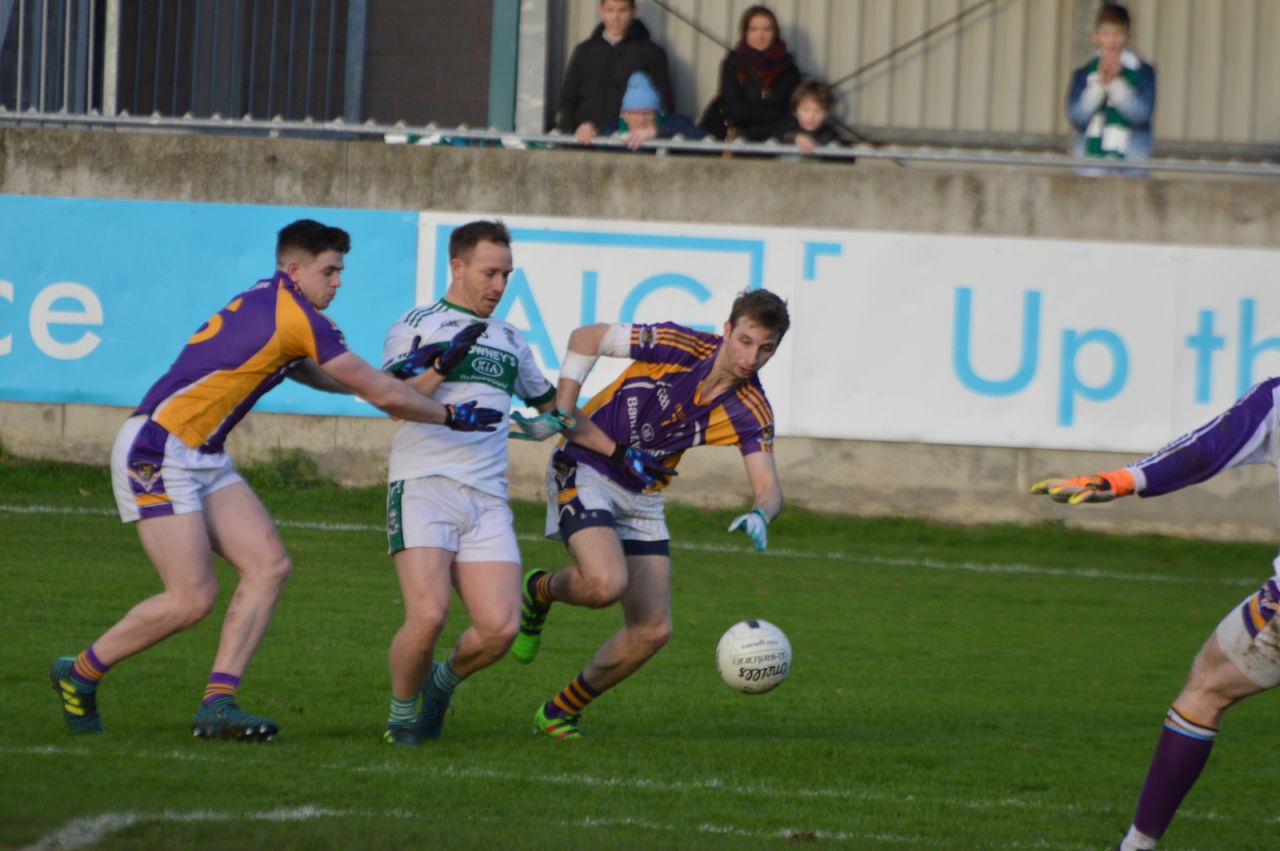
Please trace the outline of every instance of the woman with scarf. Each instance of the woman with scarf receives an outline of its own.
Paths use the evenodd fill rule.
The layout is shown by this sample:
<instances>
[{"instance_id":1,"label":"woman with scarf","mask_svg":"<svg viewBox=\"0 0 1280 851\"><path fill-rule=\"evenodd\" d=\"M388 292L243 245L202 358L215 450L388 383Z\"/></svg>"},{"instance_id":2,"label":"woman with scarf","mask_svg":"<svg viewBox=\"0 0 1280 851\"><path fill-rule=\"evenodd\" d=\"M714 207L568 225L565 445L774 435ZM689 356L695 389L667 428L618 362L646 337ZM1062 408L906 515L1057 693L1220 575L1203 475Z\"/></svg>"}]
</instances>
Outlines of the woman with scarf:
<instances>
[{"instance_id":1,"label":"woman with scarf","mask_svg":"<svg viewBox=\"0 0 1280 851\"><path fill-rule=\"evenodd\" d=\"M779 33L777 17L764 5L753 5L744 12L740 20L740 38L736 47L728 53L721 66L719 95L703 116L702 127L720 138L739 138L749 141L763 141L771 138L791 119L790 104L793 91L801 80L801 74Z\"/></svg>"}]
</instances>

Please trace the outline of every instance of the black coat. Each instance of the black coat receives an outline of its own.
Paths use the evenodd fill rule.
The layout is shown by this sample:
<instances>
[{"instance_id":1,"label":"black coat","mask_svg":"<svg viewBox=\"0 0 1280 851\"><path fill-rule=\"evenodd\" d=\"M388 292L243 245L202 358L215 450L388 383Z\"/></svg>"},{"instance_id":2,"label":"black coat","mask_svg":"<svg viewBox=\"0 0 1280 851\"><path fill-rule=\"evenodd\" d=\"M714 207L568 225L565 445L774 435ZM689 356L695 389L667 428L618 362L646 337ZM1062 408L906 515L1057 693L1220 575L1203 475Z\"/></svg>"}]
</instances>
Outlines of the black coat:
<instances>
[{"instance_id":1,"label":"black coat","mask_svg":"<svg viewBox=\"0 0 1280 851\"><path fill-rule=\"evenodd\" d=\"M795 89L801 81L801 74L789 54L786 67L767 90L758 76L738 62L732 50L721 63L719 98L721 114L726 124L737 128L737 137L752 141L763 141L773 137L791 118L790 100Z\"/></svg>"},{"instance_id":2,"label":"black coat","mask_svg":"<svg viewBox=\"0 0 1280 851\"><path fill-rule=\"evenodd\" d=\"M673 113L674 102L665 51L650 40L649 31L641 21L633 20L623 40L613 46L603 38L603 24L598 24L590 37L576 46L570 59L560 91L556 125L561 132L572 133L586 120L601 128L617 120L629 77L636 71L646 71L662 101L664 113Z\"/></svg>"}]
</instances>

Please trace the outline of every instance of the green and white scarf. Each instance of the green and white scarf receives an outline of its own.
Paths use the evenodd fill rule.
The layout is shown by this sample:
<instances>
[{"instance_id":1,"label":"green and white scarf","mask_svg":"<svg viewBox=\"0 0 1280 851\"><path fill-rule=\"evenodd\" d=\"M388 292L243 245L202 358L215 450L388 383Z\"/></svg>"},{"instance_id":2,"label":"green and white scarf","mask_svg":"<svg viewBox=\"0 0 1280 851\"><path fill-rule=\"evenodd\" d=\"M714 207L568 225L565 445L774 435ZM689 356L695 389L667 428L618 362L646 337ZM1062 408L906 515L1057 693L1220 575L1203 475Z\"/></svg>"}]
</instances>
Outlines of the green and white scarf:
<instances>
[{"instance_id":1,"label":"green and white scarf","mask_svg":"<svg viewBox=\"0 0 1280 851\"><path fill-rule=\"evenodd\" d=\"M1131 135L1131 124L1109 103L1104 103L1104 107L1090 120L1085 132L1085 156L1118 159L1124 159ZM1121 56L1121 75L1132 89L1137 90L1140 61L1131 51L1125 50ZM1088 74L1097 73L1100 57L1095 57L1088 66Z\"/></svg>"}]
</instances>

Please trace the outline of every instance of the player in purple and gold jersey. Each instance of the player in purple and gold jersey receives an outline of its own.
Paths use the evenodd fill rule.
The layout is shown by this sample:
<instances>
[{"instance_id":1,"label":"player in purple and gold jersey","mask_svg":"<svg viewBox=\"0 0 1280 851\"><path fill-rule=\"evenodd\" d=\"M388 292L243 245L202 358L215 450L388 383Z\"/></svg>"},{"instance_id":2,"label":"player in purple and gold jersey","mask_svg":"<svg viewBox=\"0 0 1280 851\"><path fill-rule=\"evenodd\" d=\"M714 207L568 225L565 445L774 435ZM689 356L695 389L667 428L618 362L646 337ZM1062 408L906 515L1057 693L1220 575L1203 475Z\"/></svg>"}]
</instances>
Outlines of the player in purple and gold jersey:
<instances>
[{"instance_id":1,"label":"player in purple and gold jersey","mask_svg":"<svg viewBox=\"0 0 1280 851\"><path fill-rule=\"evenodd\" d=\"M1280 684L1280 555L1272 562L1275 574L1225 616L1197 653L1183 688L1165 715L1162 732L1138 801L1133 822L1119 848L1123 851L1154 849L1207 762L1225 712L1239 701ZM1151 455L1124 468L1092 475L1043 479L1032 486L1031 492L1071 504L1106 502L1135 493L1147 497L1163 495L1208 480L1224 470L1246 464L1267 463L1280 469L1280 378L1271 378L1253 387L1228 410L1201 427L1178 438Z\"/></svg>"},{"instance_id":2,"label":"player in purple and gold jersey","mask_svg":"<svg viewBox=\"0 0 1280 851\"><path fill-rule=\"evenodd\" d=\"M240 578L226 614L207 690L191 726L195 736L269 741L278 731L273 721L241 711L236 702L236 686L267 627L292 563L266 511L223 450L226 436L261 396L288 376L332 392L354 392L392 416L464 430L491 430L503 413L466 403L448 407L424 396L350 352L340 331L323 313L338 290L351 238L344 230L301 219L278 232L275 273L234 298L191 337L165 375L156 382L121 429L112 452L113 488L122 520L136 523L139 538L165 589L140 603L78 655L58 658L51 668L52 687L60 696L66 724L75 732L101 732L96 702L97 683L110 667L199 621L212 610L218 592L213 556L216 551L235 568Z\"/></svg>"},{"instance_id":3,"label":"player in purple and gold jersey","mask_svg":"<svg viewBox=\"0 0 1280 851\"><path fill-rule=\"evenodd\" d=\"M565 444L553 454L548 472L548 536L563 539L575 563L553 573L535 570L526 575L520 632L511 650L518 662L530 663L538 651L542 626L554 600L598 609L620 601L625 625L600 648L583 672L535 712L536 730L558 739L579 738L578 716L592 700L636 671L664 645L671 634L669 536L664 518L662 490L684 451L703 445L738 446L754 498L753 509L734 520L728 530L745 529L759 551L767 546L767 525L782 509L782 496L773 456L773 414L757 374L775 353L790 324L785 301L769 291L745 291L735 300L722 337L670 323L583 326L573 332L559 377L556 404L569 411L598 356L631 357L634 362L582 410L616 445L608 456L576 444Z\"/></svg>"}]
</instances>

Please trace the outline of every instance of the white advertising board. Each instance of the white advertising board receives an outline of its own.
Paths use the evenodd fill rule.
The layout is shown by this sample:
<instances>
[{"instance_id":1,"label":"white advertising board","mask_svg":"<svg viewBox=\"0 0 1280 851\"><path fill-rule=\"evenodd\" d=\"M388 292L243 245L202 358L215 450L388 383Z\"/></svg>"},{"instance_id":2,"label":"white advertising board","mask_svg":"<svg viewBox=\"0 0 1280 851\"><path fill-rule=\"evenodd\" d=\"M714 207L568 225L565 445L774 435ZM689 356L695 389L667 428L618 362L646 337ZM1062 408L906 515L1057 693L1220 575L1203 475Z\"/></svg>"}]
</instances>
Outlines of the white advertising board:
<instances>
[{"instance_id":1,"label":"white advertising board","mask_svg":"<svg viewBox=\"0 0 1280 851\"><path fill-rule=\"evenodd\" d=\"M783 435L938 443L1145 452L1213 416L1256 381L1280 370L1280 251L1077 241L504 216L513 233L516 271L498 313L524 331L549 378L554 379L570 330L588 322L674 321L719 332L735 295L748 286L770 288L789 300L793 325L777 356L761 373ZM448 231L480 214L429 212L419 216L418 301L431 302L448 287ZM594 392L619 371L602 363L585 390Z\"/></svg>"}]
</instances>

